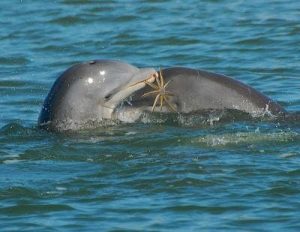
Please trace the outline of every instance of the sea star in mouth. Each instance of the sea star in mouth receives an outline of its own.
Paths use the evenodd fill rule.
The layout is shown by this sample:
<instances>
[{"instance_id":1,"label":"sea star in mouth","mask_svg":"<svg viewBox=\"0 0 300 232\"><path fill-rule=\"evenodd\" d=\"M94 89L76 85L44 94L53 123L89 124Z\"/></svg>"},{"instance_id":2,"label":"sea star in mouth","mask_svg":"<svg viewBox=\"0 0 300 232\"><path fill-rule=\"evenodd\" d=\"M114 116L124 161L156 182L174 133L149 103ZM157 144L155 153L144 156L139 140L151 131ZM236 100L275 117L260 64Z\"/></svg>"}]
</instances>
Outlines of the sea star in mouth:
<instances>
[{"instance_id":1,"label":"sea star in mouth","mask_svg":"<svg viewBox=\"0 0 300 232\"><path fill-rule=\"evenodd\" d=\"M148 85L154 89L155 90L146 93L141 96L144 97L150 95L156 95L152 108L152 112L153 112L159 100L160 104L160 110L161 112L164 104L165 102L166 104L165 105L172 111L176 112L176 110L174 106L169 102L169 97L174 96L174 94L169 91L166 90L166 88L169 84L171 80L169 80L166 84L165 82L162 73L161 68L158 74L156 71L155 76L155 80L156 84L148 82L144 82Z\"/></svg>"}]
</instances>

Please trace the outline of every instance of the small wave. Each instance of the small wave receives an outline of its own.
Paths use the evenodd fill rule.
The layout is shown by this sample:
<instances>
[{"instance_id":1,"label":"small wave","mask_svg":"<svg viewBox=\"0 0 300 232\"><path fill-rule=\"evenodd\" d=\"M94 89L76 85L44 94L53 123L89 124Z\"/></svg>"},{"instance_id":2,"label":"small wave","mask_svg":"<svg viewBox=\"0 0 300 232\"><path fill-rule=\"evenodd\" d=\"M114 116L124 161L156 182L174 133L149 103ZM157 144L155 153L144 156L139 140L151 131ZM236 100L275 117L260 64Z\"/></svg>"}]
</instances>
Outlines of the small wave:
<instances>
[{"instance_id":1,"label":"small wave","mask_svg":"<svg viewBox=\"0 0 300 232\"><path fill-rule=\"evenodd\" d=\"M63 26L69 26L78 24L82 24L87 22L88 21L79 17L73 16L64 16L66 17L62 17L48 21L51 23L57 24Z\"/></svg>"},{"instance_id":2,"label":"small wave","mask_svg":"<svg viewBox=\"0 0 300 232\"><path fill-rule=\"evenodd\" d=\"M288 158L296 156L299 156L300 154L299 152L286 152L288 153L284 153L279 156L282 158Z\"/></svg>"},{"instance_id":3,"label":"small wave","mask_svg":"<svg viewBox=\"0 0 300 232\"><path fill-rule=\"evenodd\" d=\"M21 204L19 205L7 207L3 207L0 211L1 212L6 215L22 215L26 214L26 215L30 214L43 213L55 212L60 211L66 211L73 210L75 209L70 206L61 204L44 205L30 204Z\"/></svg>"},{"instance_id":4,"label":"small wave","mask_svg":"<svg viewBox=\"0 0 300 232\"><path fill-rule=\"evenodd\" d=\"M0 133L4 135L8 135L15 134L17 132L22 132L26 131L26 128L21 125L21 123L17 122L14 122L7 124L0 129Z\"/></svg>"},{"instance_id":5,"label":"small wave","mask_svg":"<svg viewBox=\"0 0 300 232\"><path fill-rule=\"evenodd\" d=\"M3 80L3 78L0 82L0 87L3 88L10 88L15 87L13 88L19 87L23 87L27 85L28 83L24 81L18 80Z\"/></svg>"},{"instance_id":6,"label":"small wave","mask_svg":"<svg viewBox=\"0 0 300 232\"><path fill-rule=\"evenodd\" d=\"M234 146L239 145L243 146L248 144L254 145L252 144L275 143L286 143L295 141L300 139L300 135L295 132L277 132L271 133L251 132L237 132L239 133L216 135L208 135L194 139L192 142L193 143L203 144L207 146L213 147Z\"/></svg>"},{"instance_id":7,"label":"small wave","mask_svg":"<svg viewBox=\"0 0 300 232\"><path fill-rule=\"evenodd\" d=\"M199 126L202 127L211 126L228 122L241 121L253 121L264 117L268 118L267 115L260 115L260 117L257 115L251 115L247 113L236 110L203 110L188 114L178 113L167 113L169 114L158 112L144 112L141 116L138 121L144 123L162 124L178 126L189 127L195 127Z\"/></svg>"},{"instance_id":8,"label":"small wave","mask_svg":"<svg viewBox=\"0 0 300 232\"><path fill-rule=\"evenodd\" d=\"M300 111L294 111L296 112L291 112L285 115L283 116L285 117L280 118L281 120L282 121L296 123L300 123Z\"/></svg>"},{"instance_id":9,"label":"small wave","mask_svg":"<svg viewBox=\"0 0 300 232\"><path fill-rule=\"evenodd\" d=\"M120 124L120 122L116 120L96 120L78 121L70 119L66 119L58 122L49 122L42 124L39 126L41 129L45 129L47 131L58 131L69 132L71 133L75 131L84 130L89 130L97 128L105 128L111 126L115 126ZM54 128L52 124L55 124L55 128Z\"/></svg>"},{"instance_id":10,"label":"small wave","mask_svg":"<svg viewBox=\"0 0 300 232\"><path fill-rule=\"evenodd\" d=\"M30 61L30 60L24 57L0 57L0 64L5 65L25 65L31 62Z\"/></svg>"},{"instance_id":11,"label":"small wave","mask_svg":"<svg viewBox=\"0 0 300 232\"><path fill-rule=\"evenodd\" d=\"M36 130L33 128L25 127L20 123L22 122L17 121L16 122L12 122L7 124L0 129L0 135L6 135L4 136L15 135L19 135L17 136L23 135L27 135L31 134Z\"/></svg>"},{"instance_id":12,"label":"small wave","mask_svg":"<svg viewBox=\"0 0 300 232\"><path fill-rule=\"evenodd\" d=\"M135 21L139 19L139 17L135 15L123 15L119 16L115 18L115 22L118 22L123 23Z\"/></svg>"},{"instance_id":13,"label":"small wave","mask_svg":"<svg viewBox=\"0 0 300 232\"><path fill-rule=\"evenodd\" d=\"M238 45L257 45L255 46L263 45L267 45L272 43L273 41L271 39L264 37L257 37L255 38L251 38L239 40L235 43Z\"/></svg>"},{"instance_id":14,"label":"small wave","mask_svg":"<svg viewBox=\"0 0 300 232\"><path fill-rule=\"evenodd\" d=\"M52 123L46 123L40 126L42 128L47 130L62 131L66 132L68 131L89 130L97 128L103 128L112 126L116 126L133 123L154 124L160 124L184 127L200 127L198 128L209 127L228 123L237 122L282 122L287 123L296 121L300 118L300 114L290 115L282 115L278 116L272 115L268 110L258 113L250 114L236 110L209 110L194 112L190 114L157 112L139 111L136 112L131 110L129 111L120 111L116 116L115 114L116 119L99 119L84 121L76 121L69 119L54 123L56 128L52 128ZM9 125L13 128L19 125Z\"/></svg>"},{"instance_id":15,"label":"small wave","mask_svg":"<svg viewBox=\"0 0 300 232\"><path fill-rule=\"evenodd\" d=\"M6 164L15 164L23 161L25 160L15 159L7 159L9 160L4 160L3 163Z\"/></svg>"},{"instance_id":16,"label":"small wave","mask_svg":"<svg viewBox=\"0 0 300 232\"><path fill-rule=\"evenodd\" d=\"M171 37L157 39L156 38L155 43L159 45L178 46L183 46L197 44L199 43L199 40L191 38L178 37L174 36L169 36Z\"/></svg>"},{"instance_id":17,"label":"small wave","mask_svg":"<svg viewBox=\"0 0 300 232\"><path fill-rule=\"evenodd\" d=\"M32 49L36 51L47 52L55 52L55 53L59 51L65 51L65 52L70 51L75 48L72 48L72 46L68 45L66 45L62 46L58 45L46 45L44 46L40 46L36 48Z\"/></svg>"},{"instance_id":18,"label":"small wave","mask_svg":"<svg viewBox=\"0 0 300 232\"><path fill-rule=\"evenodd\" d=\"M300 122L300 112L289 112L285 114L273 115L267 108L260 112L254 112L250 114L242 111L229 109L221 110L203 110L195 112L189 114L177 113L167 113L154 112L144 112L140 117L139 121L143 123L166 124L170 124L174 125L187 127L208 126L212 126L226 123L247 121L248 122L266 122L283 123L292 124Z\"/></svg>"},{"instance_id":19,"label":"small wave","mask_svg":"<svg viewBox=\"0 0 300 232\"><path fill-rule=\"evenodd\" d=\"M92 1L82 0L65 0L61 3L68 5L81 5L79 6L84 5L90 4L94 3Z\"/></svg>"}]
</instances>

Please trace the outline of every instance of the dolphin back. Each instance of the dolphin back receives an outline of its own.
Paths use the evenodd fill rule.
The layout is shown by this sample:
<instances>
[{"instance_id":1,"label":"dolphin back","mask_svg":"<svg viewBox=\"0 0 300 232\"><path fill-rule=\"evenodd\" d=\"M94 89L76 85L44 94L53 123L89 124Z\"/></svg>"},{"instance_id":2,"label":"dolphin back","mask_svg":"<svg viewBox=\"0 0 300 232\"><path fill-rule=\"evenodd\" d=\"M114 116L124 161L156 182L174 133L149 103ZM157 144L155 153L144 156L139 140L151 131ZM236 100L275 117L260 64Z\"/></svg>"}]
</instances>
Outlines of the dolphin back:
<instances>
[{"instance_id":1,"label":"dolphin back","mask_svg":"<svg viewBox=\"0 0 300 232\"><path fill-rule=\"evenodd\" d=\"M286 112L283 107L263 94L253 88L234 79L223 75L205 71L179 67L169 68L162 70L162 74L167 81L171 79L168 91L175 93L177 99L175 100L179 111L187 113L194 111L212 109L231 109L243 111L252 114L261 114L268 113L276 115Z\"/></svg>"}]
</instances>

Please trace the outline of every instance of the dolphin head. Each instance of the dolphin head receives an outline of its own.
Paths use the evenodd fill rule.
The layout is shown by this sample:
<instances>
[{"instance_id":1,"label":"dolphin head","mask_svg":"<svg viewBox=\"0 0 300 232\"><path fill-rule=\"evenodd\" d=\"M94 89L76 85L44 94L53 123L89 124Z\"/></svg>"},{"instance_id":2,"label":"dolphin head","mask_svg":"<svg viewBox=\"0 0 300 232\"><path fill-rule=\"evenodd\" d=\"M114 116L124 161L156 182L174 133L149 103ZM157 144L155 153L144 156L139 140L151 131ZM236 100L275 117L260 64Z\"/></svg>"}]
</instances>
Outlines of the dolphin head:
<instances>
[{"instance_id":1,"label":"dolphin head","mask_svg":"<svg viewBox=\"0 0 300 232\"><path fill-rule=\"evenodd\" d=\"M117 61L105 60L97 60L75 65L70 68L60 75L52 87L44 102L38 121L39 127L55 130L61 130L76 129L89 121L100 121L104 119L112 119L114 111L127 98L135 92L145 87L147 81L152 82L156 79L154 78L155 70L151 68L140 69L129 64Z\"/></svg>"}]
</instances>

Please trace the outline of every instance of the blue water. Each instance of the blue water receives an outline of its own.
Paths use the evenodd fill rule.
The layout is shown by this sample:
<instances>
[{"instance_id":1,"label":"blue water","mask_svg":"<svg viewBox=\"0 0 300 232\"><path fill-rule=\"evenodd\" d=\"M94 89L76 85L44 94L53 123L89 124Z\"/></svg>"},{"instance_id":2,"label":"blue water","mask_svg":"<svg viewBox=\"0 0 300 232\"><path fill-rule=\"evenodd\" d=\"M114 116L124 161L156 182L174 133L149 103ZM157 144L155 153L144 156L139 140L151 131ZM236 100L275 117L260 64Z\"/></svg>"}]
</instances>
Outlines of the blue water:
<instances>
[{"instance_id":1,"label":"blue water","mask_svg":"<svg viewBox=\"0 0 300 232\"><path fill-rule=\"evenodd\" d=\"M227 231L300 231L300 125L298 120L250 120L244 119L222 120L220 115L213 115L206 119L184 118L175 124L170 120L146 120L133 124L119 124L68 134L54 134L39 130L36 125L38 115L44 99L57 76L71 65L81 61L97 59L117 59L142 67L158 67L181 66L204 69L231 76L252 86L278 102L291 112L300 112L300 2L280 0L254 1L191 0L185 1L107 1L61 0L57 1L1 0L0 5L0 165L0 217L1 231Z\"/></svg>"}]
</instances>

